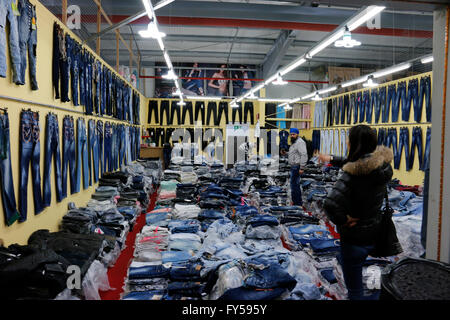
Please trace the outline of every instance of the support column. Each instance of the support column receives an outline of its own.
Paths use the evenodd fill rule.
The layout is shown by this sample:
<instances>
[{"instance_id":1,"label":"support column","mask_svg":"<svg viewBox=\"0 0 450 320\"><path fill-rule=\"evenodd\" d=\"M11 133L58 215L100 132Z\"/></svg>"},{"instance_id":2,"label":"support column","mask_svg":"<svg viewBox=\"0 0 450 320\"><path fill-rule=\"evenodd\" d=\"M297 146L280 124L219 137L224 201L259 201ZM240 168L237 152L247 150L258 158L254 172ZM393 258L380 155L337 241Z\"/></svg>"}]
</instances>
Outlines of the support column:
<instances>
[{"instance_id":1,"label":"support column","mask_svg":"<svg viewBox=\"0 0 450 320\"><path fill-rule=\"evenodd\" d=\"M445 7L434 12L433 25L433 54L434 58L433 65L432 88L432 126L430 168L429 201L428 207L426 249L426 258L440 261L450 263L450 212L448 211L450 207L450 170L447 169L450 165L450 73L448 68L449 60L449 29L450 7Z\"/></svg>"}]
</instances>

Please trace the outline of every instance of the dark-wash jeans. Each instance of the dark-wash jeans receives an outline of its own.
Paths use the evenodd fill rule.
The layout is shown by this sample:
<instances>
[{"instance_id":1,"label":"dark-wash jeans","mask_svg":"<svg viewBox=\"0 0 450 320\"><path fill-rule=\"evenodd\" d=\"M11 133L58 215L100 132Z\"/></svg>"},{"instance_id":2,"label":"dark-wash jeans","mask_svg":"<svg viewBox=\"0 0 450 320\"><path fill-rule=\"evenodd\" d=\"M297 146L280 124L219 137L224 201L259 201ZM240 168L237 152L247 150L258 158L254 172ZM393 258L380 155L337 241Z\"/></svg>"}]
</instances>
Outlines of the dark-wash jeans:
<instances>
[{"instance_id":1,"label":"dark-wash jeans","mask_svg":"<svg viewBox=\"0 0 450 320\"><path fill-rule=\"evenodd\" d=\"M63 120L63 149L62 178L62 197L65 198L67 197L67 169L69 165L70 171L70 184L71 194L76 192L77 179L76 181L76 146L75 137L74 120L72 116L65 116Z\"/></svg>"}]
</instances>

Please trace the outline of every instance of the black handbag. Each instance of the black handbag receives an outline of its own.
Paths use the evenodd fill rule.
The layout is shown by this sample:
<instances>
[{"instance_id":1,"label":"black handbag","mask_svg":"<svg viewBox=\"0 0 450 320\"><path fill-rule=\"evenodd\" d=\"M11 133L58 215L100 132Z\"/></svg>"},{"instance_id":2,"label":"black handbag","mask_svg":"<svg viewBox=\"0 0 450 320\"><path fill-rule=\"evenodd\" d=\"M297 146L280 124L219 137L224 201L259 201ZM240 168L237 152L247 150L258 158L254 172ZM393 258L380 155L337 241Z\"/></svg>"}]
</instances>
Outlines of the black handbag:
<instances>
[{"instance_id":1,"label":"black handbag","mask_svg":"<svg viewBox=\"0 0 450 320\"><path fill-rule=\"evenodd\" d=\"M386 204L382 214L381 220L378 231L374 249L370 256L377 257L383 257L394 256L400 254L403 250L399 241L397 237L396 230L394 223L392 219L392 215L394 210L389 206L389 202L387 189L385 195Z\"/></svg>"}]
</instances>

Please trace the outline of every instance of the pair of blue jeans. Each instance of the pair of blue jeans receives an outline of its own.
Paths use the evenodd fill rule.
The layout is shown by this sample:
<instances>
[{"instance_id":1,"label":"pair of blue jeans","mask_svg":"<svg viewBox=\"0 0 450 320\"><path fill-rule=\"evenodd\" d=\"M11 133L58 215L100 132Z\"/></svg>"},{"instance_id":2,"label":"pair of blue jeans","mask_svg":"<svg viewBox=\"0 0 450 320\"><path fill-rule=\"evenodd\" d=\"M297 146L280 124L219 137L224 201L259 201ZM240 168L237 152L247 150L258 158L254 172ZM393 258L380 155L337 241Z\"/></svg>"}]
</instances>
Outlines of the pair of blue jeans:
<instances>
[{"instance_id":1,"label":"pair of blue jeans","mask_svg":"<svg viewBox=\"0 0 450 320\"><path fill-rule=\"evenodd\" d=\"M100 119L100 121L97 121L96 130L97 130L98 150L98 159L99 175L102 176L105 171L104 162L104 152L103 150L104 142L103 123Z\"/></svg>"},{"instance_id":2,"label":"pair of blue jeans","mask_svg":"<svg viewBox=\"0 0 450 320\"><path fill-rule=\"evenodd\" d=\"M352 109L353 115L353 124L356 124L358 121L358 115L359 105L361 102L361 95L357 96L356 93L352 93L351 95L350 93L350 108Z\"/></svg>"},{"instance_id":3,"label":"pair of blue jeans","mask_svg":"<svg viewBox=\"0 0 450 320\"><path fill-rule=\"evenodd\" d=\"M431 127L429 127L427 128L426 137L426 142L423 160L423 169L424 171L429 169L430 165L430 157L431 139Z\"/></svg>"},{"instance_id":4,"label":"pair of blue jeans","mask_svg":"<svg viewBox=\"0 0 450 320\"><path fill-rule=\"evenodd\" d=\"M368 90L363 92L363 106L364 104L363 110L365 110L365 120L367 123L371 123L372 121L372 114L373 110L372 106L371 95L369 91Z\"/></svg>"},{"instance_id":5,"label":"pair of blue jeans","mask_svg":"<svg viewBox=\"0 0 450 320\"><path fill-rule=\"evenodd\" d=\"M415 127L413 128L412 137L411 149L410 160L410 167L411 169L413 167L415 152L416 147L418 152L419 166L419 170L420 170L424 171L423 160L423 143L422 128L420 127Z\"/></svg>"},{"instance_id":6,"label":"pair of blue jeans","mask_svg":"<svg viewBox=\"0 0 450 320\"><path fill-rule=\"evenodd\" d=\"M302 198L300 182L300 173L299 175L300 166L292 166L290 172L290 180L291 196L293 204L294 205L302 206Z\"/></svg>"},{"instance_id":7,"label":"pair of blue jeans","mask_svg":"<svg viewBox=\"0 0 450 320\"><path fill-rule=\"evenodd\" d=\"M70 184L71 194L75 193L77 184L76 179L76 148L75 135L74 120L72 116L66 115L63 120L63 143L62 182L62 198L67 197L67 168L70 167Z\"/></svg>"},{"instance_id":8,"label":"pair of blue jeans","mask_svg":"<svg viewBox=\"0 0 450 320\"><path fill-rule=\"evenodd\" d=\"M402 120L407 121L409 120L404 120L404 119L407 115L409 118L409 113L410 103L408 104L407 94L406 81L402 81L398 83L396 96L395 105L397 108L392 107L392 122L398 122L400 108L400 104L401 104L402 116ZM408 92L412 91L412 86L410 89L408 86Z\"/></svg>"},{"instance_id":9,"label":"pair of blue jeans","mask_svg":"<svg viewBox=\"0 0 450 320\"><path fill-rule=\"evenodd\" d=\"M382 117L382 123L386 123L389 122L389 115L391 103L392 101L392 107L394 110L394 106L396 101L396 86L394 85L389 85L387 91L387 95L385 107L383 110ZM383 103L384 102L381 98L381 102Z\"/></svg>"},{"instance_id":10,"label":"pair of blue jeans","mask_svg":"<svg viewBox=\"0 0 450 320\"><path fill-rule=\"evenodd\" d=\"M36 76L36 66L37 44L37 28L36 7L27 0L20 0L18 4L18 9L20 13L18 17L18 28L20 52L21 63L19 80L21 84L25 84L25 73L27 66L27 55L30 66L30 70L31 90L38 90L38 86Z\"/></svg>"},{"instance_id":11,"label":"pair of blue jeans","mask_svg":"<svg viewBox=\"0 0 450 320\"><path fill-rule=\"evenodd\" d=\"M295 287L297 282L289 273L282 269L279 265L275 264L271 264L265 268L261 270L257 269L253 270L244 280L244 286L248 288L268 289L279 288L285 288L291 291Z\"/></svg>"},{"instance_id":12,"label":"pair of blue jeans","mask_svg":"<svg viewBox=\"0 0 450 320\"><path fill-rule=\"evenodd\" d=\"M431 122L431 79L430 75L425 77L420 78L420 87L418 101L417 110L415 107L414 112L414 118L416 122L420 122L421 120L423 105L424 99L425 97L426 119L427 122Z\"/></svg>"},{"instance_id":13,"label":"pair of blue jeans","mask_svg":"<svg viewBox=\"0 0 450 320\"><path fill-rule=\"evenodd\" d=\"M377 124L379 121L380 116L381 112L380 102L379 93L377 89L372 89L371 94L371 105L370 109L373 110L374 110L374 122Z\"/></svg>"},{"instance_id":14,"label":"pair of blue jeans","mask_svg":"<svg viewBox=\"0 0 450 320\"><path fill-rule=\"evenodd\" d=\"M86 190L90 185L89 177L90 171L90 167L88 157L88 141L87 137L86 126L84 118L78 118L77 121L77 162L76 179L76 183L75 192L79 192L81 187L81 176L83 171L83 186Z\"/></svg>"},{"instance_id":15,"label":"pair of blue jeans","mask_svg":"<svg viewBox=\"0 0 450 320\"><path fill-rule=\"evenodd\" d=\"M0 77L5 78L7 72L6 49L6 20L8 20L10 24L9 35L9 47L12 65L12 78L14 83L19 84L25 84L20 82L21 66L21 57L20 53L18 20L13 9L16 2L15 0L5 0L0 2L0 24L2 27L0 30Z\"/></svg>"},{"instance_id":16,"label":"pair of blue jeans","mask_svg":"<svg viewBox=\"0 0 450 320\"><path fill-rule=\"evenodd\" d=\"M340 252L337 258L342 267L343 274L345 283L348 291L348 296L349 300L365 300L364 293L363 277L362 273L363 265L371 250L373 250L374 246L360 246L341 243Z\"/></svg>"},{"instance_id":17,"label":"pair of blue jeans","mask_svg":"<svg viewBox=\"0 0 450 320\"><path fill-rule=\"evenodd\" d=\"M78 90L79 78L80 56L81 48L79 44L72 38L67 34L66 37L66 50L69 61L70 71L71 84L72 96L72 102L74 106L79 106Z\"/></svg>"},{"instance_id":18,"label":"pair of blue jeans","mask_svg":"<svg viewBox=\"0 0 450 320\"><path fill-rule=\"evenodd\" d=\"M397 154L394 154L394 168L398 170L400 166L402 152L403 148L405 150L406 170L409 171L413 168L411 167L410 167L409 146L409 129L407 128L401 128L400 131L399 141L398 152Z\"/></svg>"},{"instance_id":19,"label":"pair of blue jeans","mask_svg":"<svg viewBox=\"0 0 450 320\"><path fill-rule=\"evenodd\" d=\"M383 122L384 124L385 115L388 111L386 109L386 97L387 97L386 93L387 89L386 86L382 86L384 87L379 88L378 93L379 106L381 117L381 122ZM379 117L375 116L376 120L376 123L380 122L378 121Z\"/></svg>"},{"instance_id":20,"label":"pair of blue jeans","mask_svg":"<svg viewBox=\"0 0 450 320\"><path fill-rule=\"evenodd\" d=\"M95 86L94 105L95 113L98 114L102 114L100 109L101 101L101 65L100 61L96 60L93 65L93 78Z\"/></svg>"},{"instance_id":21,"label":"pair of blue jeans","mask_svg":"<svg viewBox=\"0 0 450 320\"><path fill-rule=\"evenodd\" d=\"M138 267L133 267L129 268L128 277L130 279L135 279L156 278L168 278L170 273L170 268L167 268L162 265L148 265L150 266Z\"/></svg>"},{"instance_id":22,"label":"pair of blue jeans","mask_svg":"<svg viewBox=\"0 0 450 320\"><path fill-rule=\"evenodd\" d=\"M9 226L19 219L20 215L17 209L13 180L11 163L10 140L9 118L6 112L0 115L0 162L1 188L2 200L5 218L5 224Z\"/></svg>"},{"instance_id":23,"label":"pair of blue jeans","mask_svg":"<svg viewBox=\"0 0 450 320\"><path fill-rule=\"evenodd\" d=\"M99 145L97 133L97 128L94 119L93 121L92 119L88 121L89 139L89 153L88 157L89 159L89 163L93 163L92 167L93 167L93 179L95 183L98 182L99 174ZM92 185L91 179L92 177L91 175L89 175L90 181L90 185Z\"/></svg>"},{"instance_id":24,"label":"pair of blue jeans","mask_svg":"<svg viewBox=\"0 0 450 320\"><path fill-rule=\"evenodd\" d=\"M398 154L397 143L397 129L395 128L389 128L388 131L387 136L385 142L385 146L389 148L392 146L393 150L393 154L396 155Z\"/></svg>"},{"instance_id":25,"label":"pair of blue jeans","mask_svg":"<svg viewBox=\"0 0 450 320\"><path fill-rule=\"evenodd\" d=\"M60 153L59 130L58 120L57 115L48 112L47 116L45 149L44 168L44 185L43 196L44 206L46 207L50 206L51 200L51 183L50 181L52 160L54 159L55 163L55 176L56 190L57 202L59 202L63 199L62 188L62 179Z\"/></svg>"},{"instance_id":26,"label":"pair of blue jeans","mask_svg":"<svg viewBox=\"0 0 450 320\"><path fill-rule=\"evenodd\" d=\"M364 96L362 92L360 91L361 92L357 92L356 97L357 95L357 104L359 111L359 118L358 122L361 123L365 121L365 108L366 104L364 100Z\"/></svg>"},{"instance_id":27,"label":"pair of blue jeans","mask_svg":"<svg viewBox=\"0 0 450 320\"><path fill-rule=\"evenodd\" d=\"M406 99L406 104L402 106L402 120L405 121L409 121L411 105L411 103L413 103L414 111L415 115L419 107L419 84L417 79L413 79L408 82L408 91ZM420 107L420 113L422 113L422 109Z\"/></svg>"},{"instance_id":28,"label":"pair of blue jeans","mask_svg":"<svg viewBox=\"0 0 450 320\"><path fill-rule=\"evenodd\" d=\"M41 190L40 157L40 137L39 114L30 110L22 110L21 115L20 150L20 182L19 205L19 211L21 216L19 222L25 222L27 218L28 187L27 189L29 167L31 162L32 181L33 187L33 195L35 214L41 213L44 209Z\"/></svg>"}]
</instances>

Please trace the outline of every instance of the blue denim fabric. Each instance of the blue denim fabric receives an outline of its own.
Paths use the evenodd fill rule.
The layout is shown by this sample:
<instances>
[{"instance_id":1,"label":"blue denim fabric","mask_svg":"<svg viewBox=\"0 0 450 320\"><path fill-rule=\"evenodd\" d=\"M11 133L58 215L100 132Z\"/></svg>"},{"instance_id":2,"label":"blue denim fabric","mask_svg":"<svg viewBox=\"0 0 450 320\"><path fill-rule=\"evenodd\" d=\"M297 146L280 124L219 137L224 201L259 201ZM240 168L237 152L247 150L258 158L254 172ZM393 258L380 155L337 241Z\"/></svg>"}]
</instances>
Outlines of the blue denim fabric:
<instances>
[{"instance_id":1,"label":"blue denim fabric","mask_svg":"<svg viewBox=\"0 0 450 320\"><path fill-rule=\"evenodd\" d=\"M118 133L117 131L118 137L119 157L119 168L120 168L124 165L125 159L126 144L125 137L125 129L123 125L118 125L117 130L118 128Z\"/></svg>"},{"instance_id":2,"label":"blue denim fabric","mask_svg":"<svg viewBox=\"0 0 450 320\"><path fill-rule=\"evenodd\" d=\"M427 122L431 122L431 79L430 75L425 77L420 78L420 89L419 93L417 109L415 107L414 110L414 118L416 122L420 122L421 120L422 111L424 98L425 97L426 119Z\"/></svg>"},{"instance_id":3,"label":"blue denim fabric","mask_svg":"<svg viewBox=\"0 0 450 320\"><path fill-rule=\"evenodd\" d=\"M67 197L67 169L69 165L70 171L70 184L71 194L75 193L76 187L76 164L75 160L76 154L76 148L74 126L74 121L73 117L69 116L65 116L63 120L63 145L62 176L62 197L63 199Z\"/></svg>"},{"instance_id":4,"label":"blue denim fabric","mask_svg":"<svg viewBox=\"0 0 450 320\"><path fill-rule=\"evenodd\" d=\"M36 7L31 4L28 0L20 0L18 4L18 8L20 15L18 18L18 28L20 52L21 63L19 80L20 84L25 84L25 73L27 66L27 56L30 64L30 68L31 90L38 90L38 86L36 76L37 32L37 26ZM33 25L33 18L35 23Z\"/></svg>"},{"instance_id":5,"label":"blue denim fabric","mask_svg":"<svg viewBox=\"0 0 450 320\"><path fill-rule=\"evenodd\" d=\"M360 91L361 92L357 92L356 97L357 95L357 104L359 111L359 123L360 123L364 122L365 118L365 106L363 93Z\"/></svg>"},{"instance_id":6,"label":"blue denim fabric","mask_svg":"<svg viewBox=\"0 0 450 320\"><path fill-rule=\"evenodd\" d=\"M279 225L279 221L278 220L275 216L269 215L259 215L252 218L248 221L248 224L255 228L255 227L264 226L262 225L273 226L277 226Z\"/></svg>"},{"instance_id":7,"label":"blue denim fabric","mask_svg":"<svg viewBox=\"0 0 450 320\"><path fill-rule=\"evenodd\" d=\"M92 67L93 61L93 59L90 53L86 52L85 59L85 75L86 95L85 114L87 115L91 115L93 114L93 110L92 81L93 65Z\"/></svg>"},{"instance_id":8,"label":"blue denim fabric","mask_svg":"<svg viewBox=\"0 0 450 320\"><path fill-rule=\"evenodd\" d=\"M423 146L422 131L421 127L415 127L413 128L412 139L411 147L410 162L410 168L414 167L413 166L415 155L415 150L417 146L419 164L419 170L420 170L424 171L423 162Z\"/></svg>"},{"instance_id":9,"label":"blue denim fabric","mask_svg":"<svg viewBox=\"0 0 450 320\"><path fill-rule=\"evenodd\" d=\"M409 129L407 128L401 128L400 131L399 141L398 152L396 156L394 158L394 168L398 170L400 166L402 151L404 147L405 150L406 171L410 171L411 169L410 165L409 148Z\"/></svg>"},{"instance_id":10,"label":"blue denim fabric","mask_svg":"<svg viewBox=\"0 0 450 320\"><path fill-rule=\"evenodd\" d=\"M170 279L175 281L179 280L188 281L199 281L201 278L201 272L203 268L202 263L196 262L184 262L178 263L173 264L170 270Z\"/></svg>"},{"instance_id":11,"label":"blue denim fabric","mask_svg":"<svg viewBox=\"0 0 450 320\"><path fill-rule=\"evenodd\" d=\"M46 207L50 206L51 200L51 184L50 180L51 174L51 168L52 160L55 159L55 172L56 194L56 198L59 203L63 198L62 189L61 164L58 120L57 115L52 113L48 113L46 119L47 122L46 127L46 133L44 163L44 171L43 194L43 205Z\"/></svg>"},{"instance_id":12,"label":"blue denim fabric","mask_svg":"<svg viewBox=\"0 0 450 320\"><path fill-rule=\"evenodd\" d=\"M85 75L86 71L85 66L85 50L80 47L80 50L78 56L78 69L79 85L80 101L80 105L85 107L86 103L86 90Z\"/></svg>"},{"instance_id":13,"label":"blue denim fabric","mask_svg":"<svg viewBox=\"0 0 450 320\"><path fill-rule=\"evenodd\" d=\"M147 213L146 216L146 224L149 225L155 225L160 222L167 219L168 215L168 213L166 212L162 212L160 213Z\"/></svg>"},{"instance_id":14,"label":"blue denim fabric","mask_svg":"<svg viewBox=\"0 0 450 320\"><path fill-rule=\"evenodd\" d=\"M279 297L286 292L286 288L279 288L267 289L263 290L250 288L238 287L239 288L230 289L225 292L218 300L271 300L275 299Z\"/></svg>"},{"instance_id":15,"label":"blue denim fabric","mask_svg":"<svg viewBox=\"0 0 450 320\"><path fill-rule=\"evenodd\" d=\"M8 113L0 114L0 160L1 188L2 200L5 218L5 224L9 226L19 219L20 215L16 206L16 202L13 179L11 163L10 141L9 120Z\"/></svg>"},{"instance_id":16,"label":"blue denim fabric","mask_svg":"<svg viewBox=\"0 0 450 320\"><path fill-rule=\"evenodd\" d=\"M356 124L358 121L358 115L359 107L359 103L361 103L361 95L357 96L356 93L352 93L351 95L350 93L350 105L353 106L353 119L354 119L353 123Z\"/></svg>"},{"instance_id":17,"label":"blue denim fabric","mask_svg":"<svg viewBox=\"0 0 450 320\"><path fill-rule=\"evenodd\" d=\"M197 233L200 227L200 224L198 220L190 219L186 219L188 220L172 220L168 223L168 227L172 234L179 233Z\"/></svg>"},{"instance_id":18,"label":"blue denim fabric","mask_svg":"<svg viewBox=\"0 0 450 320\"><path fill-rule=\"evenodd\" d=\"M289 135L288 131L282 130L279 132L280 142L279 148L282 149L288 150L289 148L288 139Z\"/></svg>"},{"instance_id":19,"label":"blue denim fabric","mask_svg":"<svg viewBox=\"0 0 450 320\"><path fill-rule=\"evenodd\" d=\"M371 110L374 110L374 122L377 124L379 122L381 111L380 101L379 94L377 89L372 89L371 94Z\"/></svg>"},{"instance_id":20,"label":"blue denim fabric","mask_svg":"<svg viewBox=\"0 0 450 320\"><path fill-rule=\"evenodd\" d=\"M204 209L199 213L198 218L200 220L209 219L213 220L220 219L224 218L225 215L223 211L219 211L211 209Z\"/></svg>"},{"instance_id":21,"label":"blue denim fabric","mask_svg":"<svg viewBox=\"0 0 450 320\"><path fill-rule=\"evenodd\" d=\"M312 189L309 193L308 191L307 197L307 201L309 202L313 201L313 197L316 196L325 196L329 193L324 189L319 189L320 188L316 189Z\"/></svg>"},{"instance_id":22,"label":"blue denim fabric","mask_svg":"<svg viewBox=\"0 0 450 320\"><path fill-rule=\"evenodd\" d=\"M390 148L392 144L393 149L394 159L398 157L397 140L397 130L396 128L392 128L388 130L388 133L386 141L386 145L389 149Z\"/></svg>"},{"instance_id":23,"label":"blue denim fabric","mask_svg":"<svg viewBox=\"0 0 450 320\"><path fill-rule=\"evenodd\" d=\"M334 274L333 269L334 268L327 268L320 270L320 273L323 278L331 284L337 283L337 280Z\"/></svg>"},{"instance_id":24,"label":"blue denim fabric","mask_svg":"<svg viewBox=\"0 0 450 320\"><path fill-rule=\"evenodd\" d=\"M160 300L167 294L167 290L151 290L149 291L131 292L125 295L122 299L123 300L155 300L157 297L159 301Z\"/></svg>"},{"instance_id":25,"label":"blue denim fabric","mask_svg":"<svg viewBox=\"0 0 450 320\"><path fill-rule=\"evenodd\" d=\"M205 284L203 284L199 282L195 282L189 281L191 282L170 282L167 287L168 293L169 296L174 295L191 296L195 297L199 297L203 295L204 293L205 288Z\"/></svg>"},{"instance_id":26,"label":"blue denim fabric","mask_svg":"<svg viewBox=\"0 0 450 320\"><path fill-rule=\"evenodd\" d=\"M293 234L307 234L315 232L325 232L327 231L326 227L320 225L316 225L308 224L309 225L305 225L298 227L289 227L290 232Z\"/></svg>"},{"instance_id":27,"label":"blue denim fabric","mask_svg":"<svg viewBox=\"0 0 450 320\"><path fill-rule=\"evenodd\" d=\"M426 137L426 142L423 160L423 169L424 171L429 169L430 167L430 158L431 140L431 127L429 127L427 128Z\"/></svg>"},{"instance_id":28,"label":"blue denim fabric","mask_svg":"<svg viewBox=\"0 0 450 320\"><path fill-rule=\"evenodd\" d=\"M75 192L79 192L81 187L81 176L83 170L83 186L86 190L89 186L89 173L88 148L88 142L87 137L86 126L84 118L77 118L77 153L78 157L77 160L76 181L76 185Z\"/></svg>"},{"instance_id":29,"label":"blue denim fabric","mask_svg":"<svg viewBox=\"0 0 450 320\"><path fill-rule=\"evenodd\" d=\"M70 66L71 89L72 91L72 102L74 106L79 106L79 87L78 87L80 79L79 71L80 67L80 56L81 48L79 44L69 36L66 39L66 48Z\"/></svg>"},{"instance_id":30,"label":"blue denim fabric","mask_svg":"<svg viewBox=\"0 0 450 320\"><path fill-rule=\"evenodd\" d=\"M170 274L170 268L167 268L162 265L148 265L150 266L138 267L130 267L129 269L128 278L131 279L155 278L168 278Z\"/></svg>"},{"instance_id":31,"label":"blue denim fabric","mask_svg":"<svg viewBox=\"0 0 450 320\"><path fill-rule=\"evenodd\" d=\"M339 251L340 247L340 241L336 239L320 240L313 239L310 243L310 246L314 253L331 253Z\"/></svg>"},{"instance_id":32,"label":"blue denim fabric","mask_svg":"<svg viewBox=\"0 0 450 320\"><path fill-rule=\"evenodd\" d=\"M280 265L272 264L267 267L261 270L257 269L253 270L244 280L244 286L248 288L270 289L271 288L286 288L291 291L295 286L297 282L293 277L279 266Z\"/></svg>"},{"instance_id":33,"label":"blue denim fabric","mask_svg":"<svg viewBox=\"0 0 450 320\"><path fill-rule=\"evenodd\" d=\"M378 95L380 112L381 114L381 120L384 124L385 115L388 114L387 106L386 101L386 86L382 86L384 87L379 88ZM375 117L376 123L378 123L377 119L379 118L376 115Z\"/></svg>"},{"instance_id":34,"label":"blue denim fabric","mask_svg":"<svg viewBox=\"0 0 450 320\"><path fill-rule=\"evenodd\" d=\"M33 187L33 195L35 214L41 213L44 209L41 190L40 157L40 137L39 114L28 110L23 110L21 114L20 153L20 181L19 204L19 210L21 217L19 218L19 222L25 222L27 217L28 186L28 175L30 163L31 162L32 179Z\"/></svg>"},{"instance_id":35,"label":"blue denim fabric","mask_svg":"<svg viewBox=\"0 0 450 320\"><path fill-rule=\"evenodd\" d=\"M414 110L417 110L419 106L419 86L418 81L417 79L413 79L408 82L408 92L406 101L406 105L402 106L402 120L405 121L409 121L410 114L411 102L413 103ZM420 111L421 113L421 108Z\"/></svg>"},{"instance_id":36,"label":"blue denim fabric","mask_svg":"<svg viewBox=\"0 0 450 320\"><path fill-rule=\"evenodd\" d=\"M240 206L235 208L236 212L236 215L243 216L257 215L258 213L258 209L256 208L257 207L244 205L245 206Z\"/></svg>"},{"instance_id":37,"label":"blue denim fabric","mask_svg":"<svg viewBox=\"0 0 450 320\"><path fill-rule=\"evenodd\" d=\"M406 86L406 82L403 81L398 83L395 104L397 107L394 111L394 107L392 110L392 122L398 122L399 112L400 108L400 104L401 104L402 116L402 120L406 113L408 107L409 109L410 105L410 103L407 107L408 98L407 100ZM410 90L413 88L407 88ZM409 111L408 114L409 116Z\"/></svg>"},{"instance_id":38,"label":"blue denim fabric","mask_svg":"<svg viewBox=\"0 0 450 320\"><path fill-rule=\"evenodd\" d=\"M164 264L170 262L180 262L189 260L193 257L189 251L163 251L162 254L162 263Z\"/></svg>"},{"instance_id":39,"label":"blue denim fabric","mask_svg":"<svg viewBox=\"0 0 450 320\"><path fill-rule=\"evenodd\" d=\"M369 91L368 90L363 92L363 100L364 108L366 115L365 119L367 123L371 123L372 121L372 113L373 111L371 99L371 95Z\"/></svg>"},{"instance_id":40,"label":"blue denim fabric","mask_svg":"<svg viewBox=\"0 0 450 320\"><path fill-rule=\"evenodd\" d=\"M384 123L389 122L389 113L391 105L391 101L392 103L392 108L394 111L394 106L396 102L396 88L395 83L394 85L390 85L388 86L387 95L386 106L384 110L383 111L382 122Z\"/></svg>"},{"instance_id":41,"label":"blue denim fabric","mask_svg":"<svg viewBox=\"0 0 450 320\"><path fill-rule=\"evenodd\" d=\"M348 291L348 296L349 300L365 300L364 293L362 270L363 264L367 257L370 251L373 250L373 246L361 246L349 245L342 242L340 253L337 258L342 267L343 274L345 283Z\"/></svg>"},{"instance_id":42,"label":"blue denim fabric","mask_svg":"<svg viewBox=\"0 0 450 320\"><path fill-rule=\"evenodd\" d=\"M100 61L96 60L93 65L94 69L93 71L94 73L93 79L94 79L95 86L94 105L95 113L98 114L103 114L100 109L101 101L101 82L102 78L101 73L101 65Z\"/></svg>"},{"instance_id":43,"label":"blue denim fabric","mask_svg":"<svg viewBox=\"0 0 450 320\"><path fill-rule=\"evenodd\" d=\"M97 183L99 178L99 146L95 121L91 119L91 120L88 121L89 133L89 157L88 155L89 160L88 160L91 164L91 158L93 162L93 167L94 183ZM91 181L92 176L90 175L89 177ZM90 180L90 185L92 184Z\"/></svg>"},{"instance_id":44,"label":"blue denim fabric","mask_svg":"<svg viewBox=\"0 0 450 320\"><path fill-rule=\"evenodd\" d=\"M104 141L104 149L103 164L103 168L104 172L109 172L113 171L112 165L112 151L113 153L112 144L112 128L110 122L106 121L108 122L105 122Z\"/></svg>"},{"instance_id":45,"label":"blue denim fabric","mask_svg":"<svg viewBox=\"0 0 450 320\"><path fill-rule=\"evenodd\" d=\"M98 143L98 158L99 176L101 177L105 171L104 164L104 148L103 150L104 145L104 141L103 122L101 121L97 121L96 130L97 139Z\"/></svg>"},{"instance_id":46,"label":"blue denim fabric","mask_svg":"<svg viewBox=\"0 0 450 320\"><path fill-rule=\"evenodd\" d=\"M0 77L5 78L7 70L6 53L6 21L9 20L9 47L12 66L12 78L14 83L19 84L25 84L20 82L21 66L21 62L20 47L19 43L20 39L19 34L18 20L16 15L14 14L12 4L17 2L14 0L4 0L0 2L0 75Z\"/></svg>"},{"instance_id":47,"label":"blue denim fabric","mask_svg":"<svg viewBox=\"0 0 450 320\"><path fill-rule=\"evenodd\" d=\"M301 206L302 204L302 198L300 182L300 176L299 171L300 167L298 166L292 166L290 172L290 184L292 201L294 205L298 205Z\"/></svg>"}]
</instances>

